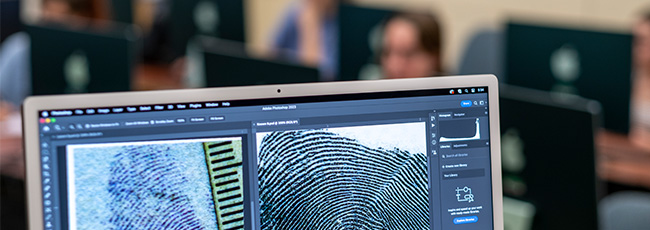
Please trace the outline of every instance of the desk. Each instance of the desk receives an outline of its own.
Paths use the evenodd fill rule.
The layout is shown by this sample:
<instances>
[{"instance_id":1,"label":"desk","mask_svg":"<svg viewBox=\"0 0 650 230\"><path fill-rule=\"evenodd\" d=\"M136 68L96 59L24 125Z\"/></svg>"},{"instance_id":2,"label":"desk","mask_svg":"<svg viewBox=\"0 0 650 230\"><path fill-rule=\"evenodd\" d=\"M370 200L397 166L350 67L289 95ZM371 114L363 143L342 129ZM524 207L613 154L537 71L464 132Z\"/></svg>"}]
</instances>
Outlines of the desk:
<instances>
[{"instance_id":1,"label":"desk","mask_svg":"<svg viewBox=\"0 0 650 230\"><path fill-rule=\"evenodd\" d=\"M641 148L636 146L630 141L626 135L606 131L602 131L596 136L597 157L598 155L597 171L598 175L601 179L626 185L644 187L650 189L650 150Z\"/></svg>"}]
</instances>

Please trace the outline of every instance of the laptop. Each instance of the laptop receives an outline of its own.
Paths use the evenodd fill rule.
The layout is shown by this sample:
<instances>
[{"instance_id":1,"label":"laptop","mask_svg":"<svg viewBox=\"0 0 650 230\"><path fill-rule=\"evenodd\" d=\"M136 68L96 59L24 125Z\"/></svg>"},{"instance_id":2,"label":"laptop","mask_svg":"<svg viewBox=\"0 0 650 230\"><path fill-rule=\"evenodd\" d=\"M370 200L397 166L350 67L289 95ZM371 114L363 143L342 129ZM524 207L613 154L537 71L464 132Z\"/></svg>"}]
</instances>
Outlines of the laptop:
<instances>
[{"instance_id":1,"label":"laptop","mask_svg":"<svg viewBox=\"0 0 650 230\"><path fill-rule=\"evenodd\" d=\"M137 229L330 229L367 227L373 229L413 228L422 229L503 229L499 132L498 80L492 75L447 77L353 82L338 82L195 89L163 91L29 97L23 106L29 219L30 229L97 229L114 228Z\"/></svg>"},{"instance_id":2,"label":"laptop","mask_svg":"<svg viewBox=\"0 0 650 230\"><path fill-rule=\"evenodd\" d=\"M47 24L25 25L26 32L30 35L31 49L32 94L37 95L76 93L126 91L131 90L131 79L137 59L140 37L139 30L130 25L106 22L101 27L93 28L75 28L54 24Z\"/></svg>"},{"instance_id":3,"label":"laptop","mask_svg":"<svg viewBox=\"0 0 650 230\"><path fill-rule=\"evenodd\" d=\"M600 123L600 105L597 101L585 99L572 95L553 93L512 86L500 85L500 100L501 134L505 229L598 229L597 198L602 195L602 185L597 180L595 170L595 152L594 139Z\"/></svg>"},{"instance_id":4,"label":"laptop","mask_svg":"<svg viewBox=\"0 0 650 230\"><path fill-rule=\"evenodd\" d=\"M569 93L596 100L602 104L604 116L604 128L621 133L627 133L629 129L632 57L632 35L603 31L573 29L514 23L510 22L506 27L505 76L505 83L539 90Z\"/></svg>"},{"instance_id":5,"label":"laptop","mask_svg":"<svg viewBox=\"0 0 650 230\"><path fill-rule=\"evenodd\" d=\"M318 82L320 77L319 72L317 68L300 65L292 62L275 59L267 59L254 57L248 54L244 43L202 36L194 40L198 46L196 49L188 48L188 57L190 61L191 69L201 69L195 74L190 73L190 75L201 75L193 77L206 82L198 86L204 85L210 87L237 86L275 84L301 83Z\"/></svg>"},{"instance_id":6,"label":"laptop","mask_svg":"<svg viewBox=\"0 0 650 230\"><path fill-rule=\"evenodd\" d=\"M175 0L170 2L170 35L173 57L175 58L185 55L186 48L189 41L196 35L201 35L217 37L224 39L242 42L246 42L246 37L245 28L246 22L244 14L244 1L240 0Z\"/></svg>"},{"instance_id":7,"label":"laptop","mask_svg":"<svg viewBox=\"0 0 650 230\"><path fill-rule=\"evenodd\" d=\"M373 8L349 4L340 4L339 11L339 74L339 80L364 80L381 78L381 68L379 63L381 52L380 50L382 41L384 24L395 12L391 10L378 8Z\"/></svg>"}]
</instances>

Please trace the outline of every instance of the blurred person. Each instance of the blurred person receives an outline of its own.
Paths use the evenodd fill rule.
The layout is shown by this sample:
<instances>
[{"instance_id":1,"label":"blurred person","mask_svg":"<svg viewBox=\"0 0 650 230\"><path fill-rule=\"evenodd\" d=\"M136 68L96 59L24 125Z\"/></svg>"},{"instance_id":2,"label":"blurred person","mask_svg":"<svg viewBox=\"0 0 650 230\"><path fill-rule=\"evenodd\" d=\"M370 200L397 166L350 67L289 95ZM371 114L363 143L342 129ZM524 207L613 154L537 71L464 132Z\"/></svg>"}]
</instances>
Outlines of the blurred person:
<instances>
[{"instance_id":1,"label":"blurred person","mask_svg":"<svg viewBox=\"0 0 650 230\"><path fill-rule=\"evenodd\" d=\"M650 47L650 11L647 11L635 24L633 30L634 41L633 46L633 78L631 104L631 123L629 137L634 144L646 150L650 150L650 89ZM647 229L650 219L646 218L650 215L650 194L646 191L631 191L620 191L609 195L599 202L599 208L601 228L605 230L624 229Z\"/></svg>"},{"instance_id":2,"label":"blurred person","mask_svg":"<svg viewBox=\"0 0 650 230\"><path fill-rule=\"evenodd\" d=\"M271 46L278 56L302 63L304 65L317 67L321 73L321 81L328 81L335 80L338 73L338 21L337 16L338 6L342 0L302 0L292 5L282 20L275 35L273 42Z\"/></svg>"},{"instance_id":3,"label":"blurred person","mask_svg":"<svg viewBox=\"0 0 650 230\"><path fill-rule=\"evenodd\" d=\"M442 73L441 57L441 30L438 21L434 15L427 13L399 13L389 19L386 23L384 30L382 45L381 57L380 61L384 77L389 79L396 78L425 77L439 75Z\"/></svg>"},{"instance_id":4,"label":"blurred person","mask_svg":"<svg viewBox=\"0 0 650 230\"><path fill-rule=\"evenodd\" d=\"M3 215L0 219L0 229L26 229L25 217L24 160L20 129L20 118L19 109L24 99L31 94L30 38L26 32L17 32L8 37L0 47L0 201L0 211ZM106 19L108 14L107 0L43 0L41 15L41 20L53 23L79 25L83 20L69 20L69 16L98 19Z\"/></svg>"},{"instance_id":5,"label":"blurred person","mask_svg":"<svg viewBox=\"0 0 650 230\"><path fill-rule=\"evenodd\" d=\"M644 149L650 150L650 89L650 61L650 12L647 12L635 25L633 31L634 38L633 49L634 73L632 86L631 115L631 126L630 137L633 142Z\"/></svg>"},{"instance_id":6,"label":"blurred person","mask_svg":"<svg viewBox=\"0 0 650 230\"><path fill-rule=\"evenodd\" d=\"M18 32L8 37L0 48L0 100L13 104L16 108L20 106L25 98L31 94L30 49L30 42L29 35L24 32ZM69 17L78 17L94 19L107 19L109 14L108 10L108 0L43 0L41 15L41 20L48 22L60 24L72 24L76 25L80 24L84 20L73 20Z\"/></svg>"}]
</instances>

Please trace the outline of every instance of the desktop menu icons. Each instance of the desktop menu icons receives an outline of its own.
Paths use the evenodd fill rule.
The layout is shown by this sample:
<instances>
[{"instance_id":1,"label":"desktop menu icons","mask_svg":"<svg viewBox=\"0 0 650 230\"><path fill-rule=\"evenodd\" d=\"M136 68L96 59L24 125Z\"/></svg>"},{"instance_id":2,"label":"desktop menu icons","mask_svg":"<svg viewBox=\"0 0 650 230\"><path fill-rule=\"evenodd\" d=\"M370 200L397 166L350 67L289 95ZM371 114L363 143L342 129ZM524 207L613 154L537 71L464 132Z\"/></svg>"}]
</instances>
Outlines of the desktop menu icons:
<instances>
[{"instance_id":1,"label":"desktop menu icons","mask_svg":"<svg viewBox=\"0 0 650 230\"><path fill-rule=\"evenodd\" d=\"M472 88L466 88L450 89L449 91L449 95L460 94L470 94L481 93L485 93L485 88L481 87L476 88L476 87Z\"/></svg>"},{"instance_id":2,"label":"desktop menu icons","mask_svg":"<svg viewBox=\"0 0 650 230\"><path fill-rule=\"evenodd\" d=\"M40 118L39 121L40 124L45 124L56 123L56 118Z\"/></svg>"}]
</instances>

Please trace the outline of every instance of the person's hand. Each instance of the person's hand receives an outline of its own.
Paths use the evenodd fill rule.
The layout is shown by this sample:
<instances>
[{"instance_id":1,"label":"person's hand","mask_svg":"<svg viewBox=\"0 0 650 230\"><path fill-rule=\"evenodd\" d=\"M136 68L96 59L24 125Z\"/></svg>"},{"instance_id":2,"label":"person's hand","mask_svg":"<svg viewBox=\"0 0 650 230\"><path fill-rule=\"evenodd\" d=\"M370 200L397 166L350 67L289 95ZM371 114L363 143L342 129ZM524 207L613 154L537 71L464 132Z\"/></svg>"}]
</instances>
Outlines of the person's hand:
<instances>
[{"instance_id":1,"label":"person's hand","mask_svg":"<svg viewBox=\"0 0 650 230\"><path fill-rule=\"evenodd\" d=\"M17 111L16 110L16 109L12 104L2 100L0 100L0 121L6 120L8 117L10 115Z\"/></svg>"},{"instance_id":2,"label":"person's hand","mask_svg":"<svg viewBox=\"0 0 650 230\"><path fill-rule=\"evenodd\" d=\"M19 112L13 104L0 100L0 174L9 176L20 179L24 178L24 160L21 135L15 131L17 127L20 131L20 117Z\"/></svg>"},{"instance_id":3,"label":"person's hand","mask_svg":"<svg viewBox=\"0 0 650 230\"><path fill-rule=\"evenodd\" d=\"M300 11L298 20L299 34L299 56L302 63L309 66L318 66L321 56L321 50L320 46L321 40L320 34L321 30L324 12L321 5L318 0L305 0Z\"/></svg>"},{"instance_id":4,"label":"person's hand","mask_svg":"<svg viewBox=\"0 0 650 230\"><path fill-rule=\"evenodd\" d=\"M299 33L299 56L303 64L310 66L318 66L322 57L321 42L321 33L324 19L334 14L337 8L338 0L304 0L300 10L298 21Z\"/></svg>"},{"instance_id":5,"label":"person's hand","mask_svg":"<svg viewBox=\"0 0 650 230\"><path fill-rule=\"evenodd\" d=\"M301 20L303 16L305 20L313 20L322 21L326 17L332 15L336 11L338 0L304 0L302 9L301 14Z\"/></svg>"}]
</instances>

